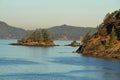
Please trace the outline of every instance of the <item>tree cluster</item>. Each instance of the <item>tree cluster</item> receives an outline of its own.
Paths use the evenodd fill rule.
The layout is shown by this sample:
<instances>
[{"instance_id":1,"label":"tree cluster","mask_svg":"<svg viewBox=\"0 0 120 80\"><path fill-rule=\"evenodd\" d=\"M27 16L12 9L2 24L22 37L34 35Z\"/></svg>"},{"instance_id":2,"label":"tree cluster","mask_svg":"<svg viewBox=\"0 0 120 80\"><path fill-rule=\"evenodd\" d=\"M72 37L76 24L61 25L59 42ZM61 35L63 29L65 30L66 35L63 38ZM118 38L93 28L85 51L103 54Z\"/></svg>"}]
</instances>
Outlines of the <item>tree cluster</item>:
<instances>
[{"instance_id":1,"label":"tree cluster","mask_svg":"<svg viewBox=\"0 0 120 80\"><path fill-rule=\"evenodd\" d=\"M46 29L42 29L41 31L39 30L34 31L33 33L29 35L25 38L23 38L20 40L18 40L18 43L26 43L35 42L42 43L43 42L47 44L48 43L54 42L53 41L53 40L50 35Z\"/></svg>"}]
</instances>

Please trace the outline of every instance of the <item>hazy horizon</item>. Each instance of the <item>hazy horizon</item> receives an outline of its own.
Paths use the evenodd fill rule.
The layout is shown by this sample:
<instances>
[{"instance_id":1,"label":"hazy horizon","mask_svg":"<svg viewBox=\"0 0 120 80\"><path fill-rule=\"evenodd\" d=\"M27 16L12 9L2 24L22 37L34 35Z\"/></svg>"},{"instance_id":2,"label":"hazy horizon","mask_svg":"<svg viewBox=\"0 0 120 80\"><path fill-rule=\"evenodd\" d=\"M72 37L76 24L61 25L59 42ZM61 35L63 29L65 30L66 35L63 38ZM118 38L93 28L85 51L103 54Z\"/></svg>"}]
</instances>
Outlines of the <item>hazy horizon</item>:
<instances>
[{"instance_id":1,"label":"hazy horizon","mask_svg":"<svg viewBox=\"0 0 120 80\"><path fill-rule=\"evenodd\" d=\"M116 10L120 9L120 4L119 6L120 1L118 0L98 0L77 0L0 0L0 21L3 21L9 24L10 25L21 28L28 29L44 28L48 28L54 26L65 24L69 25L87 27L95 27L100 24L103 20L105 15L109 12L112 12Z\"/></svg>"}]
</instances>

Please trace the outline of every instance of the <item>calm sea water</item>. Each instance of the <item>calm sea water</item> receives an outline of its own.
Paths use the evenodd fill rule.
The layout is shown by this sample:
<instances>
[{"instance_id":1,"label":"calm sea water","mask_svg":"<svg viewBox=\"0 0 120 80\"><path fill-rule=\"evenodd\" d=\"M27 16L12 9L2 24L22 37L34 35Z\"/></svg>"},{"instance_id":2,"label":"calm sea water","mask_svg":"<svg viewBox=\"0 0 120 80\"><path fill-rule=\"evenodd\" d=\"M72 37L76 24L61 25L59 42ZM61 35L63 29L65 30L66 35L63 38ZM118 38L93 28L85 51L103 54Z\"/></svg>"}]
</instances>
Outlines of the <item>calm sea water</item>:
<instances>
[{"instance_id":1,"label":"calm sea water","mask_svg":"<svg viewBox=\"0 0 120 80\"><path fill-rule=\"evenodd\" d=\"M86 57L79 54L73 53L72 52L76 50L78 47L63 46L49 47L31 47L21 46L17 46L7 45L10 43L16 42L16 40L0 40L0 80L120 80L120 61L107 60L90 57ZM67 44L71 43L71 41L55 41L56 44Z\"/></svg>"}]
</instances>

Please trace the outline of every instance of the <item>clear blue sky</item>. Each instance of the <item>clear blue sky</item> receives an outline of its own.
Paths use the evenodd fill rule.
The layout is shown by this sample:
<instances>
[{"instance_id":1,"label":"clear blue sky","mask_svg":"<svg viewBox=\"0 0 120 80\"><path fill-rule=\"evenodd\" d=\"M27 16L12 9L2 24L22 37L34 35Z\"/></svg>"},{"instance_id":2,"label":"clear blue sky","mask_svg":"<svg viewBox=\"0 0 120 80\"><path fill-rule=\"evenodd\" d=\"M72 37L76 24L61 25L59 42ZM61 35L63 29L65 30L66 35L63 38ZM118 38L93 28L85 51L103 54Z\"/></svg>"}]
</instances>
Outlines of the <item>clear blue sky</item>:
<instances>
[{"instance_id":1,"label":"clear blue sky","mask_svg":"<svg viewBox=\"0 0 120 80\"><path fill-rule=\"evenodd\" d=\"M42 28L51 27L53 26L65 24L77 26L94 27L101 23L106 13L111 12L120 9L120 0L0 0L0 21L4 21L11 25L18 27L24 28L25 29L29 29Z\"/></svg>"}]
</instances>

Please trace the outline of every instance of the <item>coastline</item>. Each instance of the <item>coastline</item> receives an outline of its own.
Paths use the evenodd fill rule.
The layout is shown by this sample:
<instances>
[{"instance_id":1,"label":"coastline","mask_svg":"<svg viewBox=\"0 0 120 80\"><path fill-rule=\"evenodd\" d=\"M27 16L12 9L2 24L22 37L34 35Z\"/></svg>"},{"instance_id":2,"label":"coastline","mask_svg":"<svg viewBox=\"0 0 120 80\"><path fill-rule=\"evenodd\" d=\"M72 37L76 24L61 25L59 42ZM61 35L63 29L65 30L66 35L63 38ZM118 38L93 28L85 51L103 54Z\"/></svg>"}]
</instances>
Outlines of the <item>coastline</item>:
<instances>
[{"instance_id":1,"label":"coastline","mask_svg":"<svg viewBox=\"0 0 120 80\"><path fill-rule=\"evenodd\" d=\"M32 44L26 43L22 44L18 43L12 43L8 45L22 46L29 46L33 47L31 46L36 47L51 47L58 46L60 45L50 44Z\"/></svg>"}]
</instances>

